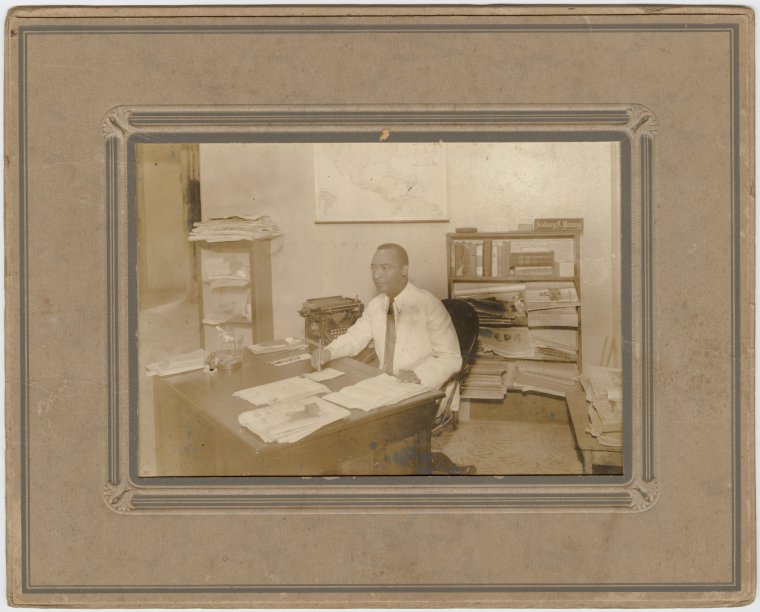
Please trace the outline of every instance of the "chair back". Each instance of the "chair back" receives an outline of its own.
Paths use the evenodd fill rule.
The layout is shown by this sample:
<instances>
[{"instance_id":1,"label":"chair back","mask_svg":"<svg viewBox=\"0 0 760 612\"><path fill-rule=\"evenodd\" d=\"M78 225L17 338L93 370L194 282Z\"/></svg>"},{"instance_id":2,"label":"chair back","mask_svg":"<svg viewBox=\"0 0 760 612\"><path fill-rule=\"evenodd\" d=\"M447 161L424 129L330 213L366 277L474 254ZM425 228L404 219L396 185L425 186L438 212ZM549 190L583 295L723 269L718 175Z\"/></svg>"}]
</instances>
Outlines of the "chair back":
<instances>
[{"instance_id":1,"label":"chair back","mask_svg":"<svg viewBox=\"0 0 760 612\"><path fill-rule=\"evenodd\" d=\"M441 301L449 314L455 329L459 342L461 355L463 360L463 368L466 366L476 347L479 333L479 319L475 310L471 304L464 299L449 298Z\"/></svg>"}]
</instances>

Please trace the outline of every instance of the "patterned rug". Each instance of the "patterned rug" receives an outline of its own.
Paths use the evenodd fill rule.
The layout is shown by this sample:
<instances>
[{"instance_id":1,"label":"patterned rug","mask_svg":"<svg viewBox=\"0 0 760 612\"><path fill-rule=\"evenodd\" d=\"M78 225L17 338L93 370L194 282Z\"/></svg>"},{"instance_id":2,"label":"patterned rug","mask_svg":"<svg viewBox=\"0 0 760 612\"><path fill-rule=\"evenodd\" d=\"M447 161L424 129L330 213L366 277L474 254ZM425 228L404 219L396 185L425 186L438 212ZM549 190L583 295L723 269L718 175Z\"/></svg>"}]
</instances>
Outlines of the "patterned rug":
<instances>
[{"instance_id":1,"label":"patterned rug","mask_svg":"<svg viewBox=\"0 0 760 612\"><path fill-rule=\"evenodd\" d=\"M476 421L460 422L457 431L445 433L433 439L433 450L443 451L457 465L476 465L478 475L563 475L583 473L582 464L575 447L573 432L568 424L492 421Z\"/></svg>"}]
</instances>

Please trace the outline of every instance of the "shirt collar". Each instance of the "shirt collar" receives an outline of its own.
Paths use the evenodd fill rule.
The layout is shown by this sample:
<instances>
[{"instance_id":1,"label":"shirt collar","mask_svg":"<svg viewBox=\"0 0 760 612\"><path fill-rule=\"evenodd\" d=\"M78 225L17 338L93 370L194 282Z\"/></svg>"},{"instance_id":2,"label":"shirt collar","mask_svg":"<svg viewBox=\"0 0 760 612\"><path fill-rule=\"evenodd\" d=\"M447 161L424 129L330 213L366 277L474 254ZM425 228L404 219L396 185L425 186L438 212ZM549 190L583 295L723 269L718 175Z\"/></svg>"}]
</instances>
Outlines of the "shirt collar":
<instances>
[{"instance_id":1,"label":"shirt collar","mask_svg":"<svg viewBox=\"0 0 760 612\"><path fill-rule=\"evenodd\" d=\"M410 288L412 283L408 282L404 288L394 299L395 309L399 312L401 311L404 301L408 298L412 291ZM387 299L386 304L386 311L388 305L390 301L390 297L386 296Z\"/></svg>"}]
</instances>

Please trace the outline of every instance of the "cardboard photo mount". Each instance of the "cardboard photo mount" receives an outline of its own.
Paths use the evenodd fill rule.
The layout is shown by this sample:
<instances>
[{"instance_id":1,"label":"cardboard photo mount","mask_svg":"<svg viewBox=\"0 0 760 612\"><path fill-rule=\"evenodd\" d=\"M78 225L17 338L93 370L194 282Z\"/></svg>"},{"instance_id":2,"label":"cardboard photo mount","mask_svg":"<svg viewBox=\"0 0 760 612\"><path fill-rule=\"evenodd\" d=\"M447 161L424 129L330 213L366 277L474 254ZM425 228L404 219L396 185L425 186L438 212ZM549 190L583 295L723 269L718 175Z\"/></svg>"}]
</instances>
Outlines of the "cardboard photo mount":
<instances>
[{"instance_id":1,"label":"cardboard photo mount","mask_svg":"<svg viewBox=\"0 0 760 612\"><path fill-rule=\"evenodd\" d=\"M748 9L559 7L509 8L440 7L15 9L6 22L6 369L8 596L12 605L105 606L427 606L713 606L745 604L754 597L753 346L754 243L753 158L753 15ZM621 154L621 223L625 415L624 476L535 477L142 478L137 471L136 323L134 146L146 142L314 142L323 139L429 139L433 135L460 141L618 141Z\"/></svg>"}]
</instances>

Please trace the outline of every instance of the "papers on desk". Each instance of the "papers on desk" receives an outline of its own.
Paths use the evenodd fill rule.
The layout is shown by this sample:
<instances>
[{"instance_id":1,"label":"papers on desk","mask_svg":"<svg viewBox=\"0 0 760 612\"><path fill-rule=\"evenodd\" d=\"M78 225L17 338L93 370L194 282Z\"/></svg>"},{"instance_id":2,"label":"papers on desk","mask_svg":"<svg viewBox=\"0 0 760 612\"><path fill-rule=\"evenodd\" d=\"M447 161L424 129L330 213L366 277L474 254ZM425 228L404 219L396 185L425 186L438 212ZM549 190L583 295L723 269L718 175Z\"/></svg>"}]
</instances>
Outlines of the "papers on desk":
<instances>
[{"instance_id":1,"label":"papers on desk","mask_svg":"<svg viewBox=\"0 0 760 612\"><path fill-rule=\"evenodd\" d=\"M302 338L286 337L281 339L277 339L247 346L248 349L255 354L265 354L282 351L303 349L307 347L307 343Z\"/></svg>"},{"instance_id":2,"label":"papers on desk","mask_svg":"<svg viewBox=\"0 0 760 612\"><path fill-rule=\"evenodd\" d=\"M423 393L431 389L423 385L412 383L402 383L392 376L384 373L377 376L366 379L354 385L344 387L340 391L328 394L322 398L347 408L369 411L384 406L396 403Z\"/></svg>"},{"instance_id":3,"label":"papers on desk","mask_svg":"<svg viewBox=\"0 0 760 612\"><path fill-rule=\"evenodd\" d=\"M172 356L162 360L148 364L145 367L147 376L152 376L156 375L163 376L201 369L204 367L208 354L204 349L198 349L188 353Z\"/></svg>"},{"instance_id":4,"label":"papers on desk","mask_svg":"<svg viewBox=\"0 0 760 612\"><path fill-rule=\"evenodd\" d=\"M289 443L297 441L333 422L349 417L350 411L313 396L294 401L278 403L270 406L259 408L241 413L238 418L239 423L268 443L273 442Z\"/></svg>"},{"instance_id":5,"label":"papers on desk","mask_svg":"<svg viewBox=\"0 0 760 612\"><path fill-rule=\"evenodd\" d=\"M320 383L300 376L296 376L278 381L241 390L232 394L257 406L294 401L322 393L329 393L331 389Z\"/></svg>"},{"instance_id":6,"label":"papers on desk","mask_svg":"<svg viewBox=\"0 0 760 612\"><path fill-rule=\"evenodd\" d=\"M302 376L318 382L331 379L336 378L345 374L344 372L333 368L323 368L322 370L309 373L302 374Z\"/></svg>"},{"instance_id":7,"label":"papers on desk","mask_svg":"<svg viewBox=\"0 0 760 612\"><path fill-rule=\"evenodd\" d=\"M588 433L595 437L602 446L622 447L622 370L613 368L591 367L588 373L581 376L580 381L584 388L589 405L589 425Z\"/></svg>"}]
</instances>

